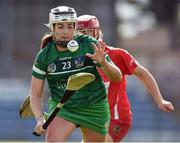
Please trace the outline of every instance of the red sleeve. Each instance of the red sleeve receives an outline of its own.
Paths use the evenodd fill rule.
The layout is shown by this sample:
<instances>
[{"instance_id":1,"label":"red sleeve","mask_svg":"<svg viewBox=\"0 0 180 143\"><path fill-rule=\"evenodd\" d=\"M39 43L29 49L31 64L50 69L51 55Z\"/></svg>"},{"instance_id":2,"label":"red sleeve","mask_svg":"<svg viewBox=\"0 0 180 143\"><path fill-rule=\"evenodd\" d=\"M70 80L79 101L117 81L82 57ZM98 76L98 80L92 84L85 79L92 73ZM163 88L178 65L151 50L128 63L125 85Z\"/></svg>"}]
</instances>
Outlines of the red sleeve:
<instances>
[{"instance_id":1,"label":"red sleeve","mask_svg":"<svg viewBox=\"0 0 180 143\"><path fill-rule=\"evenodd\" d=\"M122 56L125 64L127 68L127 74L132 74L137 66L138 63L133 56L129 54L126 50L123 50L121 49Z\"/></svg>"},{"instance_id":2,"label":"red sleeve","mask_svg":"<svg viewBox=\"0 0 180 143\"><path fill-rule=\"evenodd\" d=\"M106 51L108 51L108 54L114 64L119 68L120 68L121 71L123 76L126 75L131 75L134 71L137 66L138 62L134 59L134 57L130 55L127 51L119 48L115 48L106 46ZM105 82L109 80L108 79L102 71L103 70L99 69L98 70L101 76Z\"/></svg>"},{"instance_id":3,"label":"red sleeve","mask_svg":"<svg viewBox=\"0 0 180 143\"><path fill-rule=\"evenodd\" d=\"M137 66L138 63L132 55L131 55L125 50L118 48L114 48L109 51L109 55L112 60L116 66L118 66L121 70L121 71L124 76L126 74L131 75Z\"/></svg>"}]
</instances>

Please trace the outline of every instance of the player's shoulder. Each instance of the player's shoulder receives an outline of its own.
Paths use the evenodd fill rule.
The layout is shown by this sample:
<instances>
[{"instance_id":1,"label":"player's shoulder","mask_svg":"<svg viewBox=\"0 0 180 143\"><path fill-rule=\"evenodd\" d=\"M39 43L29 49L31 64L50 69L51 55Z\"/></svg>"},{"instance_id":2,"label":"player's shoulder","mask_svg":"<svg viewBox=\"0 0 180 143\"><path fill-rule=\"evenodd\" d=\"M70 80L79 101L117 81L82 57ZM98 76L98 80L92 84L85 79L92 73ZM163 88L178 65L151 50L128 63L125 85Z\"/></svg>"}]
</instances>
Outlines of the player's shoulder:
<instances>
[{"instance_id":1,"label":"player's shoulder","mask_svg":"<svg viewBox=\"0 0 180 143\"><path fill-rule=\"evenodd\" d=\"M105 47L107 48L107 50L117 53L121 54L125 54L130 55L130 53L126 50L121 48L109 46Z\"/></svg>"},{"instance_id":2,"label":"player's shoulder","mask_svg":"<svg viewBox=\"0 0 180 143\"><path fill-rule=\"evenodd\" d=\"M39 56L37 57L42 57L42 58L47 56L50 52L51 50L52 52L52 49L55 45L53 41L49 42L46 46L43 47L45 48L40 49L40 50L37 55Z\"/></svg>"},{"instance_id":3,"label":"player's shoulder","mask_svg":"<svg viewBox=\"0 0 180 143\"><path fill-rule=\"evenodd\" d=\"M55 43L52 39L52 41L49 41L41 50L41 52L45 52L44 53L55 47Z\"/></svg>"},{"instance_id":4,"label":"player's shoulder","mask_svg":"<svg viewBox=\"0 0 180 143\"><path fill-rule=\"evenodd\" d=\"M119 51L123 54L130 55L130 54L127 50L120 48L119 47Z\"/></svg>"},{"instance_id":5,"label":"player's shoulder","mask_svg":"<svg viewBox=\"0 0 180 143\"><path fill-rule=\"evenodd\" d=\"M109 47L108 46L109 51L108 52L111 58L113 56L114 59L115 57L120 60L122 60L126 62L129 62L127 61L131 60L135 58L126 50L121 48Z\"/></svg>"}]
</instances>

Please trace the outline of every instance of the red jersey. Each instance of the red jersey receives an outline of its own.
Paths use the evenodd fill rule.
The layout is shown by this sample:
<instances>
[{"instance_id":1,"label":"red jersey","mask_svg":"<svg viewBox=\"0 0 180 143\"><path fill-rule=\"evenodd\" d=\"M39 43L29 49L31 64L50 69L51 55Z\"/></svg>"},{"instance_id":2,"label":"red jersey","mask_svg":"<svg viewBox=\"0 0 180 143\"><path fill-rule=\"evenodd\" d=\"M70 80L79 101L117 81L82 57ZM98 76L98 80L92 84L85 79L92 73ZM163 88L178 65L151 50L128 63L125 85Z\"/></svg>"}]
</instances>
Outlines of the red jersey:
<instances>
[{"instance_id":1,"label":"red jersey","mask_svg":"<svg viewBox=\"0 0 180 143\"><path fill-rule=\"evenodd\" d=\"M108 79L100 69L99 71L100 73L102 78L105 83L107 91L109 106L110 106L111 118L111 119L115 119L120 120L129 117L127 116L131 116L131 109L129 101L127 96L126 87L126 82L125 75L131 75L137 66L137 61L125 50L119 48L115 48L107 46L106 47L106 51L108 51L108 54L114 64L121 70L122 74L122 81L120 82L113 82L108 80Z\"/></svg>"}]
</instances>

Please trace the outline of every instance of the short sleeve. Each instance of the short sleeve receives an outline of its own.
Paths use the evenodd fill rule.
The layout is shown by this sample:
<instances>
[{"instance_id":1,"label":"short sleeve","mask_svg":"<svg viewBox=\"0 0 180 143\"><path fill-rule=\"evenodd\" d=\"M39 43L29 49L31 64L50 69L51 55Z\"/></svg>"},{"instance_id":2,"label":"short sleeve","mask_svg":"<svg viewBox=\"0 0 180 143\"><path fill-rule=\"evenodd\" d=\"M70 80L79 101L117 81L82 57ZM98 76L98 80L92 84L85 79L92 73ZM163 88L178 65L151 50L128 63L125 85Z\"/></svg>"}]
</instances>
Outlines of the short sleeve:
<instances>
[{"instance_id":1,"label":"short sleeve","mask_svg":"<svg viewBox=\"0 0 180 143\"><path fill-rule=\"evenodd\" d=\"M137 66L138 64L138 63L133 56L129 54L126 50L122 50L121 55L126 66L126 71L127 69L126 73L127 72L126 74L132 74Z\"/></svg>"},{"instance_id":2,"label":"short sleeve","mask_svg":"<svg viewBox=\"0 0 180 143\"><path fill-rule=\"evenodd\" d=\"M46 77L47 72L46 71L47 68L46 67L45 60L41 51L37 54L37 55L33 65L32 72L32 76L36 77L36 78L44 80Z\"/></svg>"}]
</instances>

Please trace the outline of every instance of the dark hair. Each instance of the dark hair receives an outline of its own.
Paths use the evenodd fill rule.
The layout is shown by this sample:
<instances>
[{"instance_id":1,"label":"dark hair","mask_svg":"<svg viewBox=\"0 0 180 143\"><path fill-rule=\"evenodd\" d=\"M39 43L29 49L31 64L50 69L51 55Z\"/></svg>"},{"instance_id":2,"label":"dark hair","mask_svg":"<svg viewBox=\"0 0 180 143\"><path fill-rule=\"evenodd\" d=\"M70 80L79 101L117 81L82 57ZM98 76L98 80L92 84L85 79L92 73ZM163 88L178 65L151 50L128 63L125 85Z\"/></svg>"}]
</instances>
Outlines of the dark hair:
<instances>
[{"instance_id":1,"label":"dark hair","mask_svg":"<svg viewBox=\"0 0 180 143\"><path fill-rule=\"evenodd\" d=\"M53 39L52 35L48 34L44 35L41 41L40 49L43 49L47 44L53 40Z\"/></svg>"}]
</instances>

